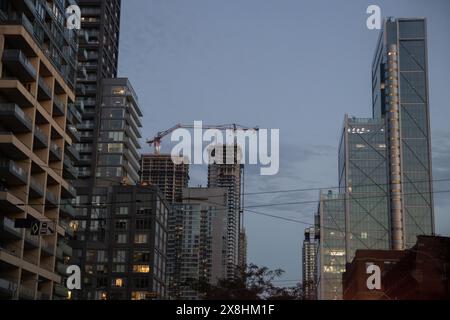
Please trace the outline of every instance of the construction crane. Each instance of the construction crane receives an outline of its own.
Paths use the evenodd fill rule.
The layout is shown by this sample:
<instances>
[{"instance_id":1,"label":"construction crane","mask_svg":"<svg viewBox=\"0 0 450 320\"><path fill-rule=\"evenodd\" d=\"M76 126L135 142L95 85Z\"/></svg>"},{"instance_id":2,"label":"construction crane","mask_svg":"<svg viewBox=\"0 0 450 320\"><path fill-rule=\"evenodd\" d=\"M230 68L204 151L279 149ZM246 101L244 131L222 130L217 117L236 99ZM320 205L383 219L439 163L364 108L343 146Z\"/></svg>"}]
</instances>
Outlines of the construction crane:
<instances>
[{"instance_id":1,"label":"construction crane","mask_svg":"<svg viewBox=\"0 0 450 320\"><path fill-rule=\"evenodd\" d=\"M164 131L158 132L156 136L152 139L148 139L147 142L150 146L153 145L155 150L155 154L160 154L161 146L161 140L166 136L178 129L193 129L198 128L194 125L188 125L178 124ZM251 130L255 131L259 131L259 127L251 128L236 124L225 124L223 125L202 125L201 129L210 130L208 129L225 130L232 130L235 132L239 130L245 131L249 131Z\"/></svg>"}]
</instances>

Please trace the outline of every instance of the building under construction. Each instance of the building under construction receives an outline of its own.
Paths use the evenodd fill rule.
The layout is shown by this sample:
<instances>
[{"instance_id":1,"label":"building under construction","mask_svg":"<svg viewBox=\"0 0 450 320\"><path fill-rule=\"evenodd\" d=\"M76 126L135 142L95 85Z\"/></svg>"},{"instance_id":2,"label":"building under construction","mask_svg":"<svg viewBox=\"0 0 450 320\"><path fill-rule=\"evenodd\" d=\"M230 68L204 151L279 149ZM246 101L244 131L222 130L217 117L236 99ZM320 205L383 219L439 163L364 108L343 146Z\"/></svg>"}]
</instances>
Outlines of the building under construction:
<instances>
[{"instance_id":1,"label":"building under construction","mask_svg":"<svg viewBox=\"0 0 450 320\"><path fill-rule=\"evenodd\" d=\"M227 219L227 263L226 278L233 278L236 276L237 268L245 254L240 254L239 251L245 250L242 241L246 237L239 234L244 230L241 227L241 194L243 179L243 173L244 167L241 163L241 149L236 145L217 145L208 150L210 157L214 158L208 166L208 187L213 188L227 188L227 204L228 208Z\"/></svg>"},{"instance_id":2,"label":"building under construction","mask_svg":"<svg viewBox=\"0 0 450 320\"><path fill-rule=\"evenodd\" d=\"M176 164L173 160L171 154L147 154L141 156L141 183L143 184L154 185L158 187L165 196L167 201L170 203L181 202L182 198L182 189L188 187L189 177L189 165L187 160L180 164ZM179 158L179 160L184 160L183 158Z\"/></svg>"}]
</instances>

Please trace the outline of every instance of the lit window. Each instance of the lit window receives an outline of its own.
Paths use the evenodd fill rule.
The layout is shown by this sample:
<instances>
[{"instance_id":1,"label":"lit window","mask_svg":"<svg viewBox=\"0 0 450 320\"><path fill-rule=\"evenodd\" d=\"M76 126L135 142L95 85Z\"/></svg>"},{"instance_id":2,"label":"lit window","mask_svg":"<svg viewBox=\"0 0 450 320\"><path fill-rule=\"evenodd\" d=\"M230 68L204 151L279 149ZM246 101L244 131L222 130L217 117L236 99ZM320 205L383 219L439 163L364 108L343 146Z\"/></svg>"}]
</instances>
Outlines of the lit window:
<instances>
[{"instance_id":1,"label":"lit window","mask_svg":"<svg viewBox=\"0 0 450 320\"><path fill-rule=\"evenodd\" d=\"M138 273L150 273L150 266L148 265L134 265L133 268L133 272Z\"/></svg>"},{"instance_id":2,"label":"lit window","mask_svg":"<svg viewBox=\"0 0 450 320\"><path fill-rule=\"evenodd\" d=\"M145 244L149 241L148 240L147 234L136 234L135 237L135 244Z\"/></svg>"},{"instance_id":3,"label":"lit window","mask_svg":"<svg viewBox=\"0 0 450 320\"><path fill-rule=\"evenodd\" d=\"M115 280L115 286L118 287L123 287L123 280L124 279L118 278L116 279Z\"/></svg>"}]
</instances>

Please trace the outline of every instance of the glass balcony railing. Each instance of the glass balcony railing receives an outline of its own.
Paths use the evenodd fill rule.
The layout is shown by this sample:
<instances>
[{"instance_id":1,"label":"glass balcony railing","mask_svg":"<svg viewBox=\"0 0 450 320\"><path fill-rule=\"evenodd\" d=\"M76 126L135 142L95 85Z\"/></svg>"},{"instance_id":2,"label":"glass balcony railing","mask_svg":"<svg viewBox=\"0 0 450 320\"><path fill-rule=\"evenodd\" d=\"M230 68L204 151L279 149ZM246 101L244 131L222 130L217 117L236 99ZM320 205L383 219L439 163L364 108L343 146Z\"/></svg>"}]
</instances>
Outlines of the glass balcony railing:
<instances>
[{"instance_id":1,"label":"glass balcony railing","mask_svg":"<svg viewBox=\"0 0 450 320\"><path fill-rule=\"evenodd\" d=\"M35 128L34 133L35 139L36 137L35 141L38 142L38 143L34 146L40 148L44 148L48 147L48 138L46 134L36 125Z\"/></svg>"},{"instance_id":2,"label":"glass balcony railing","mask_svg":"<svg viewBox=\"0 0 450 320\"><path fill-rule=\"evenodd\" d=\"M62 158L62 151L60 147L53 142L50 143L51 160L59 160L59 162Z\"/></svg>"},{"instance_id":3,"label":"glass balcony railing","mask_svg":"<svg viewBox=\"0 0 450 320\"><path fill-rule=\"evenodd\" d=\"M26 115L22 109L15 104L7 103L0 103L0 121L3 125L16 132L30 132L32 127L32 122L30 118Z\"/></svg>"},{"instance_id":4,"label":"glass balcony railing","mask_svg":"<svg viewBox=\"0 0 450 320\"><path fill-rule=\"evenodd\" d=\"M53 111L53 115L62 116L65 114L65 109L64 104L58 97L54 96L53 103L54 107Z\"/></svg>"},{"instance_id":5,"label":"glass balcony railing","mask_svg":"<svg viewBox=\"0 0 450 320\"><path fill-rule=\"evenodd\" d=\"M81 114L76 108L74 104L69 104L69 109L70 111L77 120L78 123L82 122L82 118Z\"/></svg>"},{"instance_id":6,"label":"glass balcony railing","mask_svg":"<svg viewBox=\"0 0 450 320\"><path fill-rule=\"evenodd\" d=\"M79 142L81 140L81 136L77 129L73 126L68 126L68 130L72 137L76 142Z\"/></svg>"},{"instance_id":7,"label":"glass balcony railing","mask_svg":"<svg viewBox=\"0 0 450 320\"><path fill-rule=\"evenodd\" d=\"M38 96L39 99L45 99L50 100L52 96L52 92L51 89L45 81L40 75L38 81L39 92L40 94Z\"/></svg>"},{"instance_id":8,"label":"glass balcony railing","mask_svg":"<svg viewBox=\"0 0 450 320\"><path fill-rule=\"evenodd\" d=\"M11 234L12 234L17 238L21 238L22 234L21 233L21 229L17 229L15 228L15 224L13 220L6 217L5 216L1 222L0 220L1 225L3 226L3 230L7 231Z\"/></svg>"},{"instance_id":9,"label":"glass balcony railing","mask_svg":"<svg viewBox=\"0 0 450 320\"><path fill-rule=\"evenodd\" d=\"M10 159L0 158L0 177L5 180L5 185L22 185L27 183L27 172L18 166L16 162Z\"/></svg>"},{"instance_id":10,"label":"glass balcony railing","mask_svg":"<svg viewBox=\"0 0 450 320\"><path fill-rule=\"evenodd\" d=\"M66 146L66 150L69 155L70 156L76 161L78 161L80 157L80 155L76 148L73 146Z\"/></svg>"},{"instance_id":11,"label":"glass balcony railing","mask_svg":"<svg viewBox=\"0 0 450 320\"><path fill-rule=\"evenodd\" d=\"M23 52L21 50L13 49L4 50L2 59L4 64L11 69L24 81L28 82L32 81L36 79L37 73L35 68L30 62Z\"/></svg>"},{"instance_id":12,"label":"glass balcony railing","mask_svg":"<svg viewBox=\"0 0 450 320\"><path fill-rule=\"evenodd\" d=\"M58 201L57 198L54 193L48 190L46 192L46 198L47 202L53 205L58 205Z\"/></svg>"},{"instance_id":13,"label":"glass balcony railing","mask_svg":"<svg viewBox=\"0 0 450 320\"><path fill-rule=\"evenodd\" d=\"M44 185L38 181L35 177L31 176L30 181L30 191L34 191L34 195L33 193L30 195L34 196L33 195L41 197L43 197L44 193Z\"/></svg>"}]
</instances>

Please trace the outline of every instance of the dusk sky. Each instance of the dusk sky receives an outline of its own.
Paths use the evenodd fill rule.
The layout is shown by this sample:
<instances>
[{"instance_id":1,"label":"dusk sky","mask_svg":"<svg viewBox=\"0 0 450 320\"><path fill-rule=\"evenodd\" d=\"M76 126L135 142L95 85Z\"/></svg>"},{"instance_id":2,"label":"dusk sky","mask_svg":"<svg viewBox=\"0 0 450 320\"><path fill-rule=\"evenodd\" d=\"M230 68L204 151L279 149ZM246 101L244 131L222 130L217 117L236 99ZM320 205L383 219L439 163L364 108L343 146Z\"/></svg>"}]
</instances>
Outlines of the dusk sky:
<instances>
[{"instance_id":1,"label":"dusk sky","mask_svg":"<svg viewBox=\"0 0 450 320\"><path fill-rule=\"evenodd\" d=\"M450 35L450 0L415 1L409 0L384 1L286 0L122 0L122 14L119 76L130 78L144 111L143 136L147 138L178 123L193 124L193 120L201 120L206 124L236 123L252 127L280 129L280 170L278 175L261 177L257 167L248 167L245 179L245 192L253 192L311 188L326 190L338 184L337 147L345 113L359 117L371 117L371 65L378 35L378 30L368 30L366 26L366 8L372 4L380 5L383 17L426 17L428 21L429 73L432 144L434 179L450 178ZM293 285L301 279L301 246L305 224L280 220L247 211L245 219L248 241L248 262L286 270L282 284ZM310 223L317 208L318 190L314 191L252 195L245 197L245 206L289 202L311 202L307 204L255 208L251 210ZM436 232L442 235L450 235L450 193L442 192L435 195ZM206 185L206 166L191 166L191 185ZM450 181L435 184L434 191L450 191ZM170 150L170 136L163 141L166 151ZM151 148L145 144L143 152L153 152Z\"/></svg>"}]
</instances>

